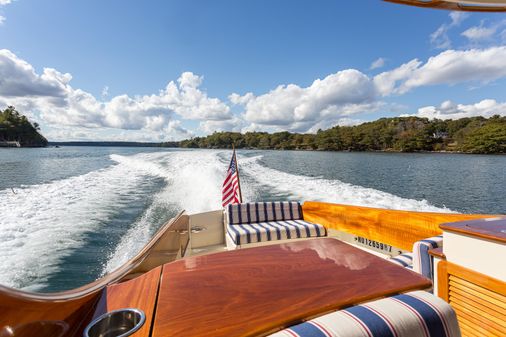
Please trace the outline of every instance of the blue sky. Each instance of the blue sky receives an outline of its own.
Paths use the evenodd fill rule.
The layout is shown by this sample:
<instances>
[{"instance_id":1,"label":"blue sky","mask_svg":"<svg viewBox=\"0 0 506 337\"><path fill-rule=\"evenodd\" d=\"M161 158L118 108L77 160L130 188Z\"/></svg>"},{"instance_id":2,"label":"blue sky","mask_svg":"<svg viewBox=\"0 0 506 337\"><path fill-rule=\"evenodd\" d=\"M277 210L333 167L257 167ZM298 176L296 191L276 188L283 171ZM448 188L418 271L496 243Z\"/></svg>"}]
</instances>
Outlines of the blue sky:
<instances>
[{"instance_id":1,"label":"blue sky","mask_svg":"<svg viewBox=\"0 0 506 337\"><path fill-rule=\"evenodd\" d=\"M70 1L0 0L0 108L10 104L40 123L44 134L51 140L99 139L130 140L159 140L180 139L222 130L246 131L250 130L311 132L338 124L349 125L381 117L410 114L428 117L451 118L479 115L506 114L506 14L467 14L407 7L374 0L337 1L333 0L313 1L288 0L216 1Z\"/></svg>"}]
</instances>

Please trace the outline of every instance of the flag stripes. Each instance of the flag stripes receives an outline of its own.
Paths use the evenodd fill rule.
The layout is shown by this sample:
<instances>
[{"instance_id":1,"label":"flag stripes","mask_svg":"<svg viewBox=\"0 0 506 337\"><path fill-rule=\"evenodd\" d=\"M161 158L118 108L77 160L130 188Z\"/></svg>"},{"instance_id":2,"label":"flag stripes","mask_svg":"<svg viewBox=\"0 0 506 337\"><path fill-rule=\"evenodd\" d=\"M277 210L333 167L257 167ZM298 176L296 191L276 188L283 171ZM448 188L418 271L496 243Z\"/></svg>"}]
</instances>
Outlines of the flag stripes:
<instances>
[{"instance_id":1,"label":"flag stripes","mask_svg":"<svg viewBox=\"0 0 506 337\"><path fill-rule=\"evenodd\" d=\"M222 191L222 206L225 207L229 204L235 204L242 202L241 197L239 181L238 171L236 159L235 150L234 150L232 158L223 184Z\"/></svg>"}]
</instances>

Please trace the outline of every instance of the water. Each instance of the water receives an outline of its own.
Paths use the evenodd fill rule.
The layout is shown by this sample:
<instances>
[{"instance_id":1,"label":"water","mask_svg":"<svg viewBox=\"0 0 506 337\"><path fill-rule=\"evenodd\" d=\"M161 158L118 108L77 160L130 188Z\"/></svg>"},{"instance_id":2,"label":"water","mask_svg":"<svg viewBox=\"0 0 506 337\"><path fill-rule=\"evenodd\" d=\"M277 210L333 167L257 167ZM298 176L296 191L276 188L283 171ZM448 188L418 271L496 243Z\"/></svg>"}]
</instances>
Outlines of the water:
<instances>
[{"instance_id":1,"label":"water","mask_svg":"<svg viewBox=\"0 0 506 337\"><path fill-rule=\"evenodd\" d=\"M223 150L187 150L144 148L63 147L39 149L0 149L0 284L27 290L48 292L73 288L92 281L119 266L138 252L162 224L183 209L191 213L220 208L221 186L231 153ZM238 151L244 199L248 201L267 200L314 200L397 209L427 211L506 214L504 192L506 188L506 156L482 156L447 154L336 153L330 152L261 151Z\"/></svg>"}]
</instances>

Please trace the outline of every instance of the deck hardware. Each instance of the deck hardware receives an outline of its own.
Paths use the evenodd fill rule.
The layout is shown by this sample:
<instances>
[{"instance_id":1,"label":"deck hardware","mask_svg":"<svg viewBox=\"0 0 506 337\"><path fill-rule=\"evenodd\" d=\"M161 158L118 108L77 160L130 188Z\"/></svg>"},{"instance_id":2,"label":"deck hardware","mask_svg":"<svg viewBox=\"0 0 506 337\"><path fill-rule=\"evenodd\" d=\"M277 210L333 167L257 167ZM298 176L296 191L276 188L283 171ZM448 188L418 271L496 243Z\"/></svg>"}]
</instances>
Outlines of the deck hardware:
<instances>
[{"instance_id":1,"label":"deck hardware","mask_svg":"<svg viewBox=\"0 0 506 337\"><path fill-rule=\"evenodd\" d=\"M102 315L90 323L86 328L83 334L84 337L126 337L131 335L142 327L146 318L144 313L142 310L134 308L126 308L109 312Z\"/></svg>"}]
</instances>

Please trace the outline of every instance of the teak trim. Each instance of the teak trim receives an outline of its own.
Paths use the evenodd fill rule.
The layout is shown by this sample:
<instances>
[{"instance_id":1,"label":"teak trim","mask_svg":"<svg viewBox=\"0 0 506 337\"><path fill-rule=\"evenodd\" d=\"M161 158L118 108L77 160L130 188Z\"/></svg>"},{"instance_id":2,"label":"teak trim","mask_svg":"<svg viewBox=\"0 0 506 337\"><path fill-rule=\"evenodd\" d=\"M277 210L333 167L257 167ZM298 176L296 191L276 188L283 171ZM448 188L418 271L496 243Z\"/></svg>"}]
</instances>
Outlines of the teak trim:
<instances>
[{"instance_id":1,"label":"teak trim","mask_svg":"<svg viewBox=\"0 0 506 337\"><path fill-rule=\"evenodd\" d=\"M506 296L506 282L494 278L489 276L461 266L447 261L441 261L438 265L438 296L448 302L449 298L449 278L451 274L464 280L477 285L486 289L497 293L503 296Z\"/></svg>"},{"instance_id":2,"label":"teak trim","mask_svg":"<svg viewBox=\"0 0 506 337\"><path fill-rule=\"evenodd\" d=\"M444 223L484 218L497 217L497 215L469 214L461 214L405 211L327 203L322 202L306 201L302 206L304 220L320 224L328 228L350 233L406 250L411 251L415 242L429 237L441 234L440 224Z\"/></svg>"},{"instance_id":3,"label":"teak trim","mask_svg":"<svg viewBox=\"0 0 506 337\"><path fill-rule=\"evenodd\" d=\"M500 231L505 228L504 224L506 223L506 217L500 216L496 219L486 219L491 221L486 221L480 220L441 224L440 227L443 231L455 233L472 237L476 237L500 243L501 244L506 244L506 236ZM487 225L488 228L479 227L481 225Z\"/></svg>"},{"instance_id":4,"label":"teak trim","mask_svg":"<svg viewBox=\"0 0 506 337\"><path fill-rule=\"evenodd\" d=\"M442 260L446 260L446 256L443 252L443 248L441 247L437 248L434 248L429 250L428 253L432 256L438 258Z\"/></svg>"},{"instance_id":5,"label":"teak trim","mask_svg":"<svg viewBox=\"0 0 506 337\"><path fill-rule=\"evenodd\" d=\"M428 1L414 0L384 0L382 1L398 4L407 5L425 8L439 9L457 11L484 12L506 12L506 6L494 5L485 5L473 4L461 3L439 0Z\"/></svg>"}]
</instances>

